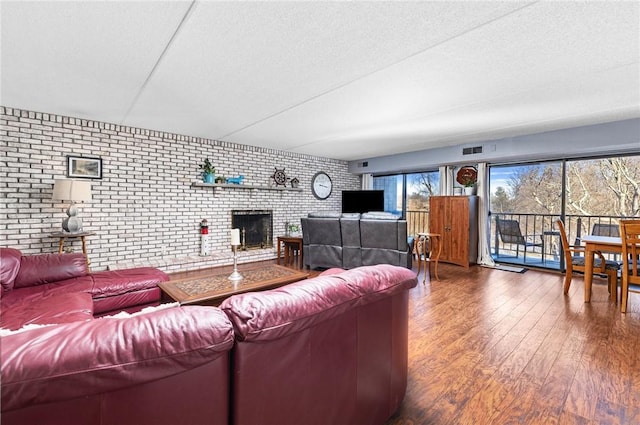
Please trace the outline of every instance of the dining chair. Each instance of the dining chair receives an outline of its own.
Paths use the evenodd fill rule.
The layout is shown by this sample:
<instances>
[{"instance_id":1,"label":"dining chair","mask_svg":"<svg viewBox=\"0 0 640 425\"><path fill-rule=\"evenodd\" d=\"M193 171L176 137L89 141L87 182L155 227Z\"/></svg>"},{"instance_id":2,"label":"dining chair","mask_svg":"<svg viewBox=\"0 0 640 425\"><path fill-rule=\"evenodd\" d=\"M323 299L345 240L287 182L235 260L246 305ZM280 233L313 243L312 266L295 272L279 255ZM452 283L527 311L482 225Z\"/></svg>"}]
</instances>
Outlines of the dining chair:
<instances>
[{"instance_id":1,"label":"dining chair","mask_svg":"<svg viewBox=\"0 0 640 425\"><path fill-rule=\"evenodd\" d=\"M623 262L622 267L621 307L621 312L626 313L628 301L628 296L629 292L640 293L640 276L639 272L640 264L640 220L620 220L619 224L622 247L622 258Z\"/></svg>"},{"instance_id":2,"label":"dining chair","mask_svg":"<svg viewBox=\"0 0 640 425\"><path fill-rule=\"evenodd\" d=\"M570 245L568 239L564 224L561 220L557 220L556 223L560 232L565 260L566 275L564 285L564 294L568 294L572 278L573 272L585 273L585 247L578 245ZM608 288L610 295L610 299L615 302L617 298L617 274L620 267L619 263L614 261L606 260L601 252L595 252L594 259L593 274L606 275L608 283Z\"/></svg>"},{"instance_id":3,"label":"dining chair","mask_svg":"<svg viewBox=\"0 0 640 425\"><path fill-rule=\"evenodd\" d=\"M511 219L502 219L496 216L496 225L497 233L499 234L503 244L516 245L516 257L519 257L519 247L523 245L524 261L526 264L527 248L541 247L541 252L544 252L544 236L540 234L522 234L519 221ZM499 249L498 244L495 245L496 257L499 257ZM540 242L535 242L535 237L540 237Z\"/></svg>"}]
</instances>

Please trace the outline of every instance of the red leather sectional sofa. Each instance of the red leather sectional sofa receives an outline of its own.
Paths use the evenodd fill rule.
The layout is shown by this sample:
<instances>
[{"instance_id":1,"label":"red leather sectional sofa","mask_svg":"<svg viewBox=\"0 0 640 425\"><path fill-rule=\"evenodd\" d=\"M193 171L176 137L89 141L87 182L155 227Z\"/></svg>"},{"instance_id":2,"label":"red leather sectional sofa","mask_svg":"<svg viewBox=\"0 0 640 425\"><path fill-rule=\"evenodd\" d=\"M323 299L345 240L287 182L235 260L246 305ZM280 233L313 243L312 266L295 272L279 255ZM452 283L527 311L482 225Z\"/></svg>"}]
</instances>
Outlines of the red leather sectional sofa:
<instances>
[{"instance_id":1,"label":"red leather sectional sofa","mask_svg":"<svg viewBox=\"0 0 640 425\"><path fill-rule=\"evenodd\" d=\"M220 307L159 307L150 312L98 317L108 307L130 309L138 300L151 301L143 282L166 280L164 273L155 269L137 269L87 274L83 255L63 254L24 257L14 250L0 249L2 296L1 328L22 329L1 337L0 346L2 424L327 424L331 423L381 424L397 410L404 396L407 378L408 290L418 283L414 273L404 268L387 265L328 271L320 276L269 291L237 295L226 300ZM111 276L114 287L108 285Z\"/></svg>"}]
</instances>

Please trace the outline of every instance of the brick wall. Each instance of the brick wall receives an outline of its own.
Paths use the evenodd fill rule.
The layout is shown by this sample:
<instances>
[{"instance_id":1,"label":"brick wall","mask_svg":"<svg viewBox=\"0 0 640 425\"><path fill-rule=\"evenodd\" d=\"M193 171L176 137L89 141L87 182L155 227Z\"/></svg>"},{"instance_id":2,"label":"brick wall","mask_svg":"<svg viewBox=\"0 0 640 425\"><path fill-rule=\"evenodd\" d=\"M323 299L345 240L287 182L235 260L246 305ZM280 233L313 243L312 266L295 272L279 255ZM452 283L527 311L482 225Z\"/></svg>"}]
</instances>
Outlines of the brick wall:
<instances>
[{"instance_id":1,"label":"brick wall","mask_svg":"<svg viewBox=\"0 0 640 425\"><path fill-rule=\"evenodd\" d=\"M0 246L16 247L26 253L57 252L58 240L49 234L60 229L67 205L51 199L54 178L66 177L66 155L101 157L103 162L103 179L92 181L93 200L80 206L84 230L97 232L88 241L88 251L93 270L151 264L168 271L197 268L231 263L229 233L232 209L273 209L274 235L283 234L286 222L296 222L312 210L340 210L340 190L359 189L360 177L347 172L347 162L281 151L43 113L0 107L0 132L2 157L0 161L0 189L2 193L0 217ZM284 168L288 176L298 178L303 192L262 190L218 189L214 195L212 188L195 187L191 184L200 180L198 164L207 156L217 168L217 175L232 176L245 175L245 185L268 186L275 167ZM313 175L322 169L332 177L334 188L329 200L319 201L311 193L310 182ZM199 258L200 247L199 222L208 219L212 256ZM238 261L244 262L275 258L274 248L242 252ZM79 240L70 244L79 251Z\"/></svg>"}]
</instances>

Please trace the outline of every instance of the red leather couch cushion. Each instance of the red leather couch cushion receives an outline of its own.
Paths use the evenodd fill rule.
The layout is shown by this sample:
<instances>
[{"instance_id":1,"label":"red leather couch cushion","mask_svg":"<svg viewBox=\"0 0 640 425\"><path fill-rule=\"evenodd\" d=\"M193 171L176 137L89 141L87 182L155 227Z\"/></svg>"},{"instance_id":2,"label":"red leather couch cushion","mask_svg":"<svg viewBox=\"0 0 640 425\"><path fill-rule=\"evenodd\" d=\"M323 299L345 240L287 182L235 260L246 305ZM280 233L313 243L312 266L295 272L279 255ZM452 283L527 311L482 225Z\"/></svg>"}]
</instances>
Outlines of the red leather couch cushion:
<instances>
[{"instance_id":1,"label":"red leather couch cushion","mask_svg":"<svg viewBox=\"0 0 640 425\"><path fill-rule=\"evenodd\" d=\"M14 290L5 293L1 301L3 309L11 308L21 303L57 295L68 294L79 292L85 292L91 294L91 289L93 285L93 280L90 274L61 281L19 288L14 288Z\"/></svg>"},{"instance_id":2,"label":"red leather couch cushion","mask_svg":"<svg viewBox=\"0 0 640 425\"><path fill-rule=\"evenodd\" d=\"M68 254L44 254L25 256L21 257L20 270L15 279L14 289L50 283L87 275L88 270L84 254L78 253L70 253Z\"/></svg>"},{"instance_id":3,"label":"red leather couch cushion","mask_svg":"<svg viewBox=\"0 0 640 425\"><path fill-rule=\"evenodd\" d=\"M10 291L14 286L14 282L20 267L21 253L19 250L10 248L0 248L0 283L2 291Z\"/></svg>"},{"instance_id":4,"label":"red leather couch cushion","mask_svg":"<svg viewBox=\"0 0 640 425\"><path fill-rule=\"evenodd\" d=\"M158 288L157 283L169 280L169 276L160 270L152 267L142 267L137 268L96 272L91 274L94 282L91 292L94 298L103 298L151 288Z\"/></svg>"},{"instance_id":5,"label":"red leather couch cushion","mask_svg":"<svg viewBox=\"0 0 640 425\"><path fill-rule=\"evenodd\" d=\"M24 287L5 293L1 301L3 309L10 308L24 300L35 299L51 296L55 294L67 294L77 292L86 292L91 294L94 299L94 314L128 307L139 304L145 304L160 301L160 292L157 282L165 281L169 279L168 275L160 270L148 267L141 268L98 272L68 279L32 286Z\"/></svg>"},{"instance_id":6,"label":"red leather couch cushion","mask_svg":"<svg viewBox=\"0 0 640 425\"><path fill-rule=\"evenodd\" d=\"M222 355L226 357L233 344L233 329L228 319L218 308L192 306L180 308L171 308L124 318L103 318L42 328L3 337L0 347L0 356L3 360L2 371L1 403L3 412L44 403L59 402L89 395L122 390L184 372L213 361Z\"/></svg>"},{"instance_id":7,"label":"red leather couch cushion","mask_svg":"<svg viewBox=\"0 0 640 425\"><path fill-rule=\"evenodd\" d=\"M19 329L28 324L55 324L68 323L78 321L84 321L93 319L93 302L91 294L79 292L32 299L25 299L9 308L3 309L0 316L0 328L14 330Z\"/></svg>"},{"instance_id":8,"label":"red leather couch cushion","mask_svg":"<svg viewBox=\"0 0 640 425\"><path fill-rule=\"evenodd\" d=\"M268 291L242 294L228 298L220 306L229 317L234 325L237 339L247 341L273 340L299 331L339 315L356 306L363 305L406 290L415 286L417 281L415 273L405 268L389 265L379 265L358 268L331 275L320 276Z\"/></svg>"}]
</instances>

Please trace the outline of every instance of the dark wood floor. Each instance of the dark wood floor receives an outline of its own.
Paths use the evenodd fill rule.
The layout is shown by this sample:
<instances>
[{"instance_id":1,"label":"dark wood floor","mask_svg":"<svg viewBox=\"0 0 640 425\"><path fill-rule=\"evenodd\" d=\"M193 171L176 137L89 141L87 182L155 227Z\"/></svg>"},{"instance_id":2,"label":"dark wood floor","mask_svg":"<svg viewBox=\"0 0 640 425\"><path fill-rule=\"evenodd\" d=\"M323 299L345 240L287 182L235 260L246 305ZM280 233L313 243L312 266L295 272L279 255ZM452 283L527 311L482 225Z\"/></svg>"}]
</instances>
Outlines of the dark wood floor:
<instances>
[{"instance_id":1,"label":"dark wood floor","mask_svg":"<svg viewBox=\"0 0 640 425\"><path fill-rule=\"evenodd\" d=\"M640 424L640 295L630 294L630 313L621 314L617 305L609 303L605 280L594 279L592 303L584 304L582 277L574 278L569 296L562 294L563 275L531 270L521 274L478 267L468 269L442 264L439 269L440 281L421 283L410 293L409 356L409 377L406 397L400 410L386 425L412 424Z\"/></svg>"},{"instance_id":2,"label":"dark wood floor","mask_svg":"<svg viewBox=\"0 0 640 425\"><path fill-rule=\"evenodd\" d=\"M583 303L583 278L575 277L568 297L562 294L563 275L532 270L521 274L478 267L464 268L440 263L439 270L440 281L421 282L410 293L410 305L408 383L406 397L399 411L386 425L453 424L640 424L640 295L630 294L629 313L622 315L618 306L609 302L605 280L595 279L591 304Z\"/></svg>"}]
</instances>

